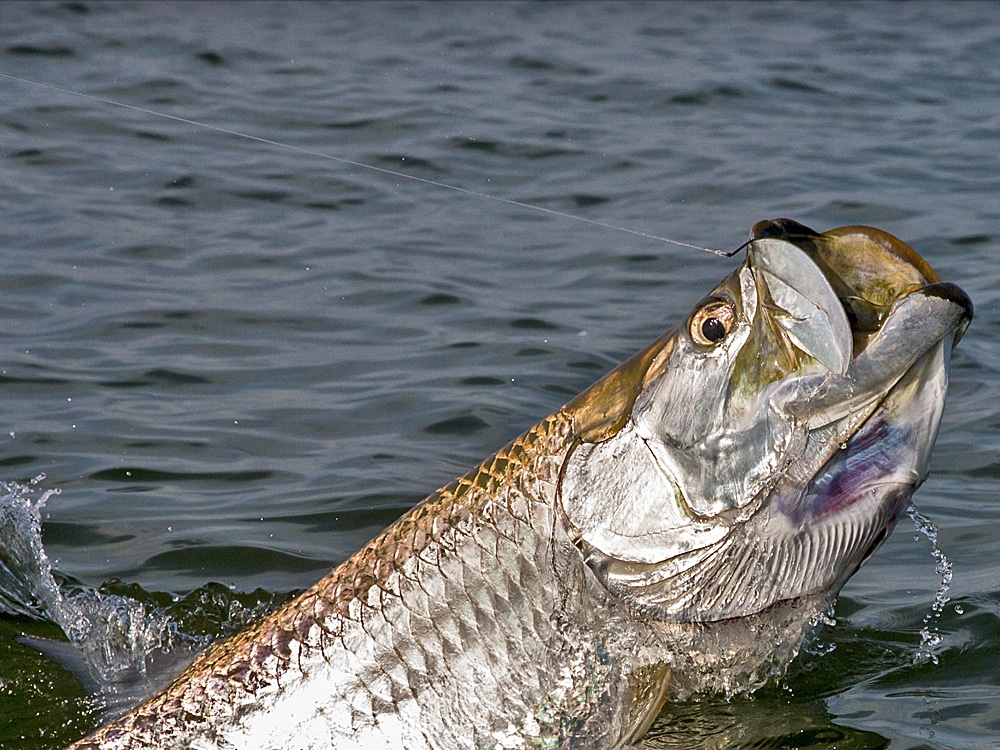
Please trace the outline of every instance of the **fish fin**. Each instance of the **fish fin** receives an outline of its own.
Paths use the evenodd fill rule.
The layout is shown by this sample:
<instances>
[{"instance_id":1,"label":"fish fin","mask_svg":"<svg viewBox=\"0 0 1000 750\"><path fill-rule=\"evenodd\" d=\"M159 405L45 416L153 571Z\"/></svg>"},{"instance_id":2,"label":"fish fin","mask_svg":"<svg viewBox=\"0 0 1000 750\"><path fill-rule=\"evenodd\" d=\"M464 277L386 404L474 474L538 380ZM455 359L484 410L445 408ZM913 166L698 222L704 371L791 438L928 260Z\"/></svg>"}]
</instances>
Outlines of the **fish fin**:
<instances>
[{"instance_id":1,"label":"fish fin","mask_svg":"<svg viewBox=\"0 0 1000 750\"><path fill-rule=\"evenodd\" d=\"M631 699L628 704L628 714L623 724L622 735L616 747L620 748L636 743L646 734L653 724L666 700L670 683L670 668L668 664L660 662L646 666L628 676Z\"/></svg>"}]
</instances>

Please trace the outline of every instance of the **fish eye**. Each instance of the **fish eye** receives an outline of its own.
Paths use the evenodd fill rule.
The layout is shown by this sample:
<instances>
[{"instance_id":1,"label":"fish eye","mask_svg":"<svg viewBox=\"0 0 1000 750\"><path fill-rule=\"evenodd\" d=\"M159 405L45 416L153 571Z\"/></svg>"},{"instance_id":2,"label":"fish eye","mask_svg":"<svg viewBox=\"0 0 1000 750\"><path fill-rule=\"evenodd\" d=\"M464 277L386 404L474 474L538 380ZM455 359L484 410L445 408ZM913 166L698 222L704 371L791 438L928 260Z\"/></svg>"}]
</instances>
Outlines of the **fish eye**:
<instances>
[{"instance_id":1,"label":"fish eye","mask_svg":"<svg viewBox=\"0 0 1000 750\"><path fill-rule=\"evenodd\" d=\"M703 346L714 346L723 340L732 329L736 316L734 308L728 301L720 300L714 300L705 304L693 314L689 327L689 334L696 343Z\"/></svg>"}]
</instances>

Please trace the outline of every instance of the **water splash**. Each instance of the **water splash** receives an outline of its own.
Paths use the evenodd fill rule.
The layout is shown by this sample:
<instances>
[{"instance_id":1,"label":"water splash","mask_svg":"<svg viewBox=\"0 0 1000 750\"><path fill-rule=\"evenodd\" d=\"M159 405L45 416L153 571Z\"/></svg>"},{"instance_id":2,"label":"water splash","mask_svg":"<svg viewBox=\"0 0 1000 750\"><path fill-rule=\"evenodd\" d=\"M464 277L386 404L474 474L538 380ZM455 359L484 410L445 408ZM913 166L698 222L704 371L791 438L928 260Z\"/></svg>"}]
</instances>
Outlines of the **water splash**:
<instances>
[{"instance_id":1,"label":"water splash","mask_svg":"<svg viewBox=\"0 0 1000 750\"><path fill-rule=\"evenodd\" d=\"M98 692L108 698L120 692L131 691L137 683L145 680L150 659L157 653L169 652L183 639L165 614L151 610L143 603L130 598L81 586L61 588L54 577L51 563L42 545L42 507L58 490L38 491L37 486L45 477L40 474L29 485L0 482L0 612L51 621L60 626L86 667ZM64 653L59 644L52 644L49 650L39 641L35 645L51 654Z\"/></svg>"},{"instance_id":2,"label":"water splash","mask_svg":"<svg viewBox=\"0 0 1000 750\"><path fill-rule=\"evenodd\" d=\"M833 641L824 641L822 637L825 628L833 628L838 624L834 616L834 604L830 603L826 608L813 616L810 620L810 629L806 636L801 649L804 654L819 657L825 656L836 650L837 646Z\"/></svg>"},{"instance_id":3,"label":"water splash","mask_svg":"<svg viewBox=\"0 0 1000 750\"><path fill-rule=\"evenodd\" d=\"M918 540L922 534L930 543L932 556L936 562L935 570L941 578L931 609L923 618L923 625L920 631L921 641L913 658L914 665L929 662L939 664L939 657L936 650L943 640L938 624L941 614L950 600L949 593L953 575L953 566L938 546L938 527L911 504L907 509L907 514L913 522L916 530L913 540Z\"/></svg>"},{"instance_id":4,"label":"water splash","mask_svg":"<svg viewBox=\"0 0 1000 750\"><path fill-rule=\"evenodd\" d=\"M221 584L209 583L183 597L164 595L162 603L139 587L110 580L97 589L72 580L54 570L42 543L42 512L48 500L59 493L58 489L39 490L44 474L25 484L0 482L0 613L53 622L64 631L69 643L23 637L18 640L46 654L76 676L87 690L98 698L107 720L118 716L161 689L189 663L196 654L218 638L240 631L290 598L290 593L278 594L261 590L240 594Z\"/></svg>"},{"instance_id":5,"label":"water splash","mask_svg":"<svg viewBox=\"0 0 1000 750\"><path fill-rule=\"evenodd\" d=\"M687 623L669 624L661 633L670 640L669 650L673 654L670 691L672 701L700 700L708 696L723 697L727 700L748 696L767 684L778 684L786 675L789 667L807 642L818 651L828 652L833 649L814 641L816 631L824 625L833 625L832 604L824 593L778 603L764 611L747 617L698 624L694 627Z\"/></svg>"},{"instance_id":6,"label":"water splash","mask_svg":"<svg viewBox=\"0 0 1000 750\"><path fill-rule=\"evenodd\" d=\"M36 485L44 479L44 475L39 475L28 485L0 482L0 610L11 614L39 618L58 603L58 588L51 578L51 567L41 542L41 510L52 495L58 494L58 490L47 490L36 498ZM47 580L42 570L49 573Z\"/></svg>"}]
</instances>

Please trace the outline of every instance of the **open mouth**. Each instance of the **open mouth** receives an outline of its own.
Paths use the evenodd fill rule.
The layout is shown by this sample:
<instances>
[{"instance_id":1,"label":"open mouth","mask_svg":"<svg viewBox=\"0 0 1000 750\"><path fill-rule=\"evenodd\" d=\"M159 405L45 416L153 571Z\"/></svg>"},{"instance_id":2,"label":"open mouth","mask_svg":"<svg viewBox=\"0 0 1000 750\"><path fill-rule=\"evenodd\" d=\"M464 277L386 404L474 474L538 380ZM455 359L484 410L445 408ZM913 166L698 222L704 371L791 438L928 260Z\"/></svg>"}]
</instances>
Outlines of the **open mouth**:
<instances>
[{"instance_id":1,"label":"open mouth","mask_svg":"<svg viewBox=\"0 0 1000 750\"><path fill-rule=\"evenodd\" d=\"M770 540L770 550L746 557L769 560L751 593L721 592L714 599L715 616L742 616L809 593L833 596L888 536L915 489L924 481L944 404L951 351L970 323L974 311L969 297L957 286L943 281L919 255L893 236L867 227L847 227L822 235L787 219L758 223L751 235L758 241L783 240L804 251L820 270L840 309L835 310L829 296L797 281L814 303L811 311L822 318L822 324L797 321L797 344L822 365L810 385L808 376L795 387L813 392L809 398L790 403L788 412L808 425L807 444L770 492L759 512L738 537ZM780 282L767 287L781 294Z\"/></svg>"},{"instance_id":2,"label":"open mouth","mask_svg":"<svg viewBox=\"0 0 1000 750\"><path fill-rule=\"evenodd\" d=\"M955 328L955 343L960 339L973 315L973 306L967 295L956 285L943 281L923 258L896 237L870 227L846 226L822 234L788 218L758 222L751 231L751 241L774 239L788 242L803 251L818 267L844 311L849 328L853 357L863 352L897 307L911 294L940 299L956 306L960 312L961 323ZM839 334L835 342L842 344Z\"/></svg>"},{"instance_id":3,"label":"open mouth","mask_svg":"<svg viewBox=\"0 0 1000 750\"><path fill-rule=\"evenodd\" d=\"M756 242L784 241L804 251L822 274L822 280L806 278L799 269L796 290L789 290L767 270L776 264L772 254L761 259L770 294L781 297L786 309L798 304L798 310L780 311L793 320L789 332L801 350L817 359L827 371L812 378L822 383L809 398L788 405L790 414L807 423L812 443L831 443L828 451L808 451L794 473L802 477L826 473L816 460L839 449L865 452L863 447L877 435L886 440L888 430L897 433L921 429L927 437L928 454L938 428L927 423L926 415L940 413L947 385L947 363L952 348L967 328L973 314L971 299L955 284L943 282L925 260L895 237L868 227L845 227L822 235L796 222L781 219L757 223L751 235ZM811 384L804 382L797 387L809 390ZM897 440L888 442L901 451ZM922 481L925 470L914 481Z\"/></svg>"},{"instance_id":4,"label":"open mouth","mask_svg":"<svg viewBox=\"0 0 1000 750\"><path fill-rule=\"evenodd\" d=\"M599 415L602 433L582 439L566 461L560 487L562 508L590 566L608 587L665 622L709 622L751 616L786 600L833 596L888 535L912 493L924 479L943 408L951 349L969 324L973 305L957 286L944 282L916 252L889 234L867 227L847 227L822 234L782 218L754 226L746 262L697 306L688 321L622 367L592 393L620 398L637 370L634 402L617 420L608 419L622 404L598 411L586 393L578 402Z\"/></svg>"}]
</instances>

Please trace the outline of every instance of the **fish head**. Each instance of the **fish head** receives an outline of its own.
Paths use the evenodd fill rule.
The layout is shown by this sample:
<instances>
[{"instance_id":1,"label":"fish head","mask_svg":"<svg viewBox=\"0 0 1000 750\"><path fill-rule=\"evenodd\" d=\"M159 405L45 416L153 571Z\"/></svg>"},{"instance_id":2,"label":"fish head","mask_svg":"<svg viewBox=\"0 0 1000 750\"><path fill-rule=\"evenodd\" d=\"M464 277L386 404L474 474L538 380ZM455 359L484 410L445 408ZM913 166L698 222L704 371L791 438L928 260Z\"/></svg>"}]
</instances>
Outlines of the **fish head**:
<instances>
[{"instance_id":1,"label":"fish head","mask_svg":"<svg viewBox=\"0 0 1000 750\"><path fill-rule=\"evenodd\" d=\"M950 352L972 319L972 302L956 285L942 282L930 266L901 240L871 227L845 227L822 233L785 219L757 223L752 231L744 263L702 300L684 321L565 407L576 426L576 441L562 468L557 495L564 523L592 570L610 591L657 618L675 622L707 622L755 615L778 603L804 597L832 597L887 536L913 492L925 478L945 398Z\"/></svg>"}]
</instances>

